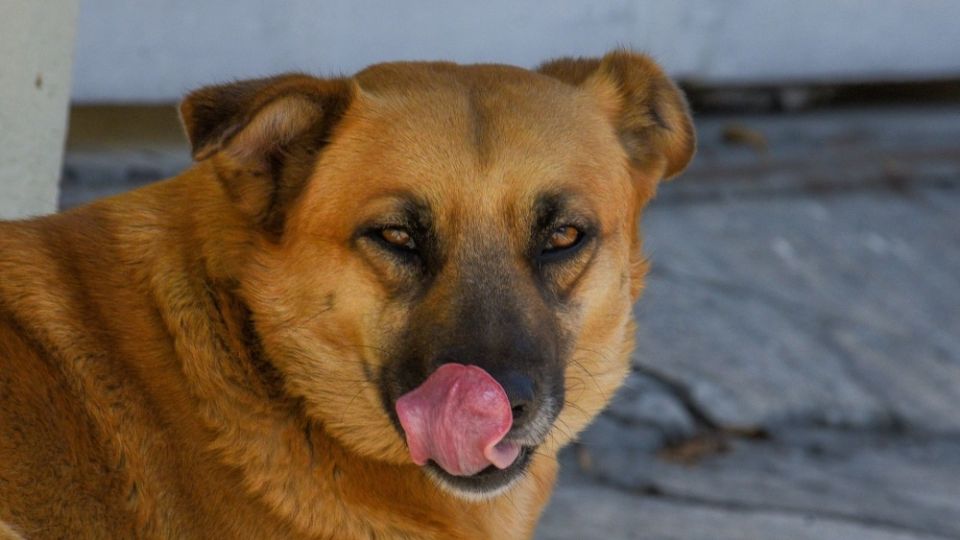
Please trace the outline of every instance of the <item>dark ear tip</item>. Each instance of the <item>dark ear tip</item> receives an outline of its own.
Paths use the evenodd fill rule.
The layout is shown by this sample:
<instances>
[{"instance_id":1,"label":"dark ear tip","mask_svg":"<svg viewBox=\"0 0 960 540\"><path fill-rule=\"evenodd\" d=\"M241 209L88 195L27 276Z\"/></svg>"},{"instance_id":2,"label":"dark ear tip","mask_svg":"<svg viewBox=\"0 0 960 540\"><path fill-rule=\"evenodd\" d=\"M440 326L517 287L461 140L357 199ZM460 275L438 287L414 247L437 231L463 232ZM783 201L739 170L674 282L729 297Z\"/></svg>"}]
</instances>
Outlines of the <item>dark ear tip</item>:
<instances>
[{"instance_id":1,"label":"dark ear tip","mask_svg":"<svg viewBox=\"0 0 960 540\"><path fill-rule=\"evenodd\" d=\"M181 123L191 148L192 155L197 159L197 155L203 151L203 147L207 146L210 138L217 128L219 121L216 117L217 106L214 87L204 87L188 93L181 102L178 109Z\"/></svg>"},{"instance_id":2,"label":"dark ear tip","mask_svg":"<svg viewBox=\"0 0 960 540\"><path fill-rule=\"evenodd\" d=\"M324 82L314 77L300 73L288 73L273 77L236 81L228 83L205 86L190 92L184 97L179 106L180 119L195 158L211 152L207 148L227 139L251 118L256 109L275 98L294 93L324 92L316 86Z\"/></svg>"}]
</instances>

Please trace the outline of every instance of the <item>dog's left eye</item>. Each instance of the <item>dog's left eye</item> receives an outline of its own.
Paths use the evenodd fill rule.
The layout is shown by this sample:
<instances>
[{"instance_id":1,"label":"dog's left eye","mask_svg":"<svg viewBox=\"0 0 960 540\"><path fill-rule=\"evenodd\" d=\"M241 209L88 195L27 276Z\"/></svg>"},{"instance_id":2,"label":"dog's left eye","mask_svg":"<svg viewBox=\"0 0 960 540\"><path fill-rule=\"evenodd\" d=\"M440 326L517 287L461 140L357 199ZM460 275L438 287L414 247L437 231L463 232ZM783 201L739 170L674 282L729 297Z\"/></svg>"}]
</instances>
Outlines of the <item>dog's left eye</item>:
<instances>
[{"instance_id":1,"label":"dog's left eye","mask_svg":"<svg viewBox=\"0 0 960 540\"><path fill-rule=\"evenodd\" d=\"M581 240L583 235L581 231L575 227L570 225L564 225L553 230L547 240L544 250L544 254L557 253L575 247Z\"/></svg>"},{"instance_id":2,"label":"dog's left eye","mask_svg":"<svg viewBox=\"0 0 960 540\"><path fill-rule=\"evenodd\" d=\"M555 228L549 231L541 246L539 253L536 258L539 264L543 264L565 260L579 252L579 248L585 244L585 240L587 236L583 229L572 225L564 225Z\"/></svg>"}]
</instances>

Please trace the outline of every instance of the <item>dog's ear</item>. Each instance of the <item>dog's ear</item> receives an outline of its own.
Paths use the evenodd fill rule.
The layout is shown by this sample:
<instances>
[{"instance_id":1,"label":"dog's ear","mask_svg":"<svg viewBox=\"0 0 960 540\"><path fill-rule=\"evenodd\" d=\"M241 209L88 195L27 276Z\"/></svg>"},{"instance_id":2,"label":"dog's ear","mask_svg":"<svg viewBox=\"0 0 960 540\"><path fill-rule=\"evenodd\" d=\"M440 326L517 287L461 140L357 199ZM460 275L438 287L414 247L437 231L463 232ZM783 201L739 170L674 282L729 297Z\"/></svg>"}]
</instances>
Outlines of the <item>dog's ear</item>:
<instances>
[{"instance_id":1,"label":"dog's ear","mask_svg":"<svg viewBox=\"0 0 960 540\"><path fill-rule=\"evenodd\" d=\"M644 176L652 176L657 180L670 178L678 174L687 166L695 151L695 136L689 110L683 94L654 61L647 56L619 49L598 59L559 59L540 65L538 71L589 91L597 98L613 124L636 172Z\"/></svg>"},{"instance_id":2,"label":"dog's ear","mask_svg":"<svg viewBox=\"0 0 960 540\"><path fill-rule=\"evenodd\" d=\"M333 129L348 107L354 92L354 85L343 79L326 80L299 74L290 74L270 78L251 80L201 88L188 94L180 106L180 115L195 161L211 160L217 175L228 195L241 211L271 233L281 234L285 210L304 185L317 155L327 141Z\"/></svg>"}]
</instances>

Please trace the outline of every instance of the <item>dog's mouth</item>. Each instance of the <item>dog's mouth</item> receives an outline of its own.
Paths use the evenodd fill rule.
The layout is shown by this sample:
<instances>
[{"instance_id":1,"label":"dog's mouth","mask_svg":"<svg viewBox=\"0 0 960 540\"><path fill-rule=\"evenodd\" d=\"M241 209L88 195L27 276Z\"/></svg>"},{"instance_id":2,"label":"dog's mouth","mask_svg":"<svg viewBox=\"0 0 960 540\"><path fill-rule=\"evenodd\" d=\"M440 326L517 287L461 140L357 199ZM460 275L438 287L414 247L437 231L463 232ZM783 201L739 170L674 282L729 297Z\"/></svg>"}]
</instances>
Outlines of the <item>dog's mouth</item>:
<instances>
[{"instance_id":1,"label":"dog's mouth","mask_svg":"<svg viewBox=\"0 0 960 540\"><path fill-rule=\"evenodd\" d=\"M394 405L397 421L404 435L414 463L422 466L445 487L465 496L483 497L493 495L506 488L522 474L542 437L514 424L514 411L503 387L482 368L450 363L440 367L416 388L399 397Z\"/></svg>"},{"instance_id":2,"label":"dog's mouth","mask_svg":"<svg viewBox=\"0 0 960 540\"><path fill-rule=\"evenodd\" d=\"M505 468L500 468L494 465L490 465L474 474L466 476L451 474L431 460L424 466L433 478L446 487L467 498L483 498L493 496L507 489L522 476L536 450L535 446L520 446L519 453L514 461Z\"/></svg>"}]
</instances>

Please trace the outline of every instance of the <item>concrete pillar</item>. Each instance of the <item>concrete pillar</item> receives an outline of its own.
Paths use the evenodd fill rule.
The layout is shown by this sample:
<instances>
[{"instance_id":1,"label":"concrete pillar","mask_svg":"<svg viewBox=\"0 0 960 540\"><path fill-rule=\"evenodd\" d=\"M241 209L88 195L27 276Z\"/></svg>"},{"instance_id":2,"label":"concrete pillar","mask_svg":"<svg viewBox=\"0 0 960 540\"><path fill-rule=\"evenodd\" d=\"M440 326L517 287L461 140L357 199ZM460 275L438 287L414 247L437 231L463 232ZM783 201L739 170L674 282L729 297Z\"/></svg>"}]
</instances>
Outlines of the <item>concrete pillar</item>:
<instances>
[{"instance_id":1,"label":"concrete pillar","mask_svg":"<svg viewBox=\"0 0 960 540\"><path fill-rule=\"evenodd\" d=\"M79 0L0 0L0 219L18 218L53 212L57 207L59 181L70 92L72 56Z\"/></svg>"}]
</instances>

